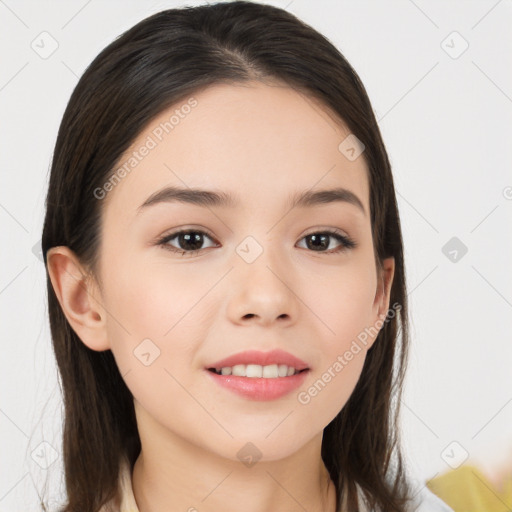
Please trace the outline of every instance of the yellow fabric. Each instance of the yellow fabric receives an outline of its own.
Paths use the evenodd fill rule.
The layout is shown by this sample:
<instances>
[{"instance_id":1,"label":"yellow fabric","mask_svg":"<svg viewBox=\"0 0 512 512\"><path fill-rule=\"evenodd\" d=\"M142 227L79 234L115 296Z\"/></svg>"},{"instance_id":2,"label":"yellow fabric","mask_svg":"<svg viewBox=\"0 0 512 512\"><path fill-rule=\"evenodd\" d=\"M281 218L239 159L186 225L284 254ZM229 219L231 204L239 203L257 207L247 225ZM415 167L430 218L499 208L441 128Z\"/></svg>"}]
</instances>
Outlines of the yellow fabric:
<instances>
[{"instance_id":1,"label":"yellow fabric","mask_svg":"<svg viewBox=\"0 0 512 512\"><path fill-rule=\"evenodd\" d=\"M463 465L458 468L450 471L428 481L426 486L456 512L507 512L512 511L512 474L508 475L503 482L502 489L497 489L482 473L477 467L470 465Z\"/></svg>"}]
</instances>

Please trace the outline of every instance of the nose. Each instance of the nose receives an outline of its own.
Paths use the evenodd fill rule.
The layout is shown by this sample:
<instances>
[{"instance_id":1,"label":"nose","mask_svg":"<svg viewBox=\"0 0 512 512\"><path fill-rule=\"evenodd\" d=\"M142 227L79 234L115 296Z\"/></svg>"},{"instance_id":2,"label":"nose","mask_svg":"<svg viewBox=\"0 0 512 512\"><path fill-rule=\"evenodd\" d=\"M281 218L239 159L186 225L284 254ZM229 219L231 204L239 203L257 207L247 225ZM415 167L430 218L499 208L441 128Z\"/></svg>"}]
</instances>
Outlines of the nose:
<instances>
[{"instance_id":1,"label":"nose","mask_svg":"<svg viewBox=\"0 0 512 512\"><path fill-rule=\"evenodd\" d=\"M297 321L300 300L294 288L297 288L297 278L294 274L294 269L284 261L282 255L273 254L268 250L264 250L253 263L248 263L244 260L237 261L231 275L231 290L227 311L232 322L240 324L256 323L262 326L269 326L276 323L282 326L289 326Z\"/></svg>"}]
</instances>

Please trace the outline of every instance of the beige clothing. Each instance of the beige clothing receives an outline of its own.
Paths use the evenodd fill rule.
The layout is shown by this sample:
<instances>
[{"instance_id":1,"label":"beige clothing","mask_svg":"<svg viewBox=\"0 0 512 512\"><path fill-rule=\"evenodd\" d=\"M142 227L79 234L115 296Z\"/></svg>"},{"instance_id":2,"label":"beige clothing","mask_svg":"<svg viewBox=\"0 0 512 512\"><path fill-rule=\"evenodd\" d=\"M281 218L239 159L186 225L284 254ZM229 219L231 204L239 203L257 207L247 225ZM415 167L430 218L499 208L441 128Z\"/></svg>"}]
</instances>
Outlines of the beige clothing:
<instances>
[{"instance_id":1,"label":"beige clothing","mask_svg":"<svg viewBox=\"0 0 512 512\"><path fill-rule=\"evenodd\" d=\"M100 510L100 512L139 512L138 506L137 506L133 492L131 470L129 462L127 458L122 458L118 482L120 490L121 502L118 507L118 503L113 500L104 505Z\"/></svg>"}]
</instances>

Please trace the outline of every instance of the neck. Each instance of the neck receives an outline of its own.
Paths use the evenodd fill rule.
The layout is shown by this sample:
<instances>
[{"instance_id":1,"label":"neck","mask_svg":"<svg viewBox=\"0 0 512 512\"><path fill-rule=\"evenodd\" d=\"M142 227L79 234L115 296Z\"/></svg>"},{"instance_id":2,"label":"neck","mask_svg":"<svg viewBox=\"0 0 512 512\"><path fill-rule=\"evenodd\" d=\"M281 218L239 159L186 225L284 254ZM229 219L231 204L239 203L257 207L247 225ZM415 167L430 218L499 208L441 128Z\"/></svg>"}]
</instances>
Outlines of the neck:
<instances>
[{"instance_id":1,"label":"neck","mask_svg":"<svg viewBox=\"0 0 512 512\"><path fill-rule=\"evenodd\" d=\"M335 512L335 488L321 458L321 434L287 457L277 460L267 460L263 457L252 465L246 465L236 458L230 459L171 435L166 435L164 440L160 436L144 438L141 434L142 449L133 469L132 480L133 493L140 512L216 512L220 510L224 512L265 512L269 510L276 512L304 511L315 512Z\"/></svg>"}]
</instances>

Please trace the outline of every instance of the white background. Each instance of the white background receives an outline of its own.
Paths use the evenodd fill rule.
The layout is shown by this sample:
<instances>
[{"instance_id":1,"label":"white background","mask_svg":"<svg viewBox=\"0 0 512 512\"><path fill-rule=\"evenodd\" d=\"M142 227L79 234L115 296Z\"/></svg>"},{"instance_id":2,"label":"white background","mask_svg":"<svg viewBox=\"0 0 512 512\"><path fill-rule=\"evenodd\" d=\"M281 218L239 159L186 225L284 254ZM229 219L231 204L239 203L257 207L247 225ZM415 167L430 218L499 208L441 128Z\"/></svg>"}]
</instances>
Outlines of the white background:
<instances>
[{"instance_id":1,"label":"white background","mask_svg":"<svg viewBox=\"0 0 512 512\"><path fill-rule=\"evenodd\" d=\"M512 171L512 43L511 34L512 10L511 1L335 1L277 0L268 3L285 8L327 36L349 60L367 88L392 162L404 236L411 317L411 354L403 406L402 427L410 471L423 482L459 464L467 451L469 460L487 471L512 459L512 314ZM59 124L70 94L87 65L112 39L150 14L166 8L200 4L167 1L153 2L81 0L50 2L0 0L0 50L1 166L0 211L1 241L0 308L2 337L0 423L0 512L38 510L37 497L48 476L54 503L60 501L62 471L60 444L61 400L48 326L44 264L34 255L40 242L49 167ZM46 30L58 43L57 51L44 60L30 46ZM454 235L468 247L468 252L455 263L443 254L442 248ZM46 471L36 463L38 453L49 457L56 454L57 460ZM463 39L470 45L464 53L453 58L463 47Z\"/></svg>"}]
</instances>

